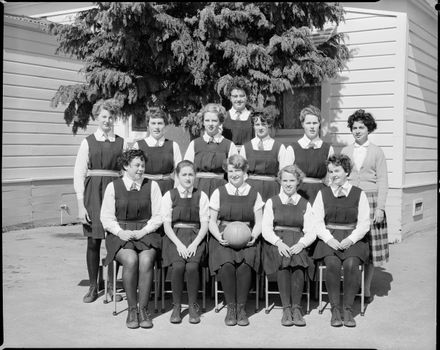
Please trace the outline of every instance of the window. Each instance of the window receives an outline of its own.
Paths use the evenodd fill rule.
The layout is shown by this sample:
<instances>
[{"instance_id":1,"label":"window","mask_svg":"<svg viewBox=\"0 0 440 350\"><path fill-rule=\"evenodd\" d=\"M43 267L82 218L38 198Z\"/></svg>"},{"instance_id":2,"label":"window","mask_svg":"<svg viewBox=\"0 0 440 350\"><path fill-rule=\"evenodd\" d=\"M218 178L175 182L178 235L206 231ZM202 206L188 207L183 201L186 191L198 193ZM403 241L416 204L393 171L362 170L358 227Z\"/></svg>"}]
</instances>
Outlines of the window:
<instances>
[{"instance_id":1,"label":"window","mask_svg":"<svg viewBox=\"0 0 440 350\"><path fill-rule=\"evenodd\" d=\"M302 127L299 118L300 113L303 108L309 105L313 105L321 110L321 85L317 86L299 87L293 88L293 94L291 91L287 91L283 94L282 103L282 114L280 120L280 125L282 129L302 129Z\"/></svg>"}]
</instances>

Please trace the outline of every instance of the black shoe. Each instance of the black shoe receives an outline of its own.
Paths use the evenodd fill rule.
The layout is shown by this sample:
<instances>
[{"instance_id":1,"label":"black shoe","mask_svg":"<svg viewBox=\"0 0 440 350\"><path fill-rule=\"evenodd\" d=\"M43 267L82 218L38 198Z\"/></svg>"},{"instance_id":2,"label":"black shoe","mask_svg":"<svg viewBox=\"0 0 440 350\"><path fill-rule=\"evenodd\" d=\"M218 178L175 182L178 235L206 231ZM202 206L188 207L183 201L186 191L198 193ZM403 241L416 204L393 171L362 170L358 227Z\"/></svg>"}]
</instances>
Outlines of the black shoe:
<instances>
[{"instance_id":1,"label":"black shoe","mask_svg":"<svg viewBox=\"0 0 440 350\"><path fill-rule=\"evenodd\" d=\"M170 318L170 322L176 324L181 323L181 304L173 304L173 310Z\"/></svg>"},{"instance_id":2,"label":"black shoe","mask_svg":"<svg viewBox=\"0 0 440 350\"><path fill-rule=\"evenodd\" d=\"M199 309L200 309L198 304L196 303L190 303L189 308L189 323L196 324L200 322Z\"/></svg>"},{"instance_id":3,"label":"black shoe","mask_svg":"<svg viewBox=\"0 0 440 350\"><path fill-rule=\"evenodd\" d=\"M152 317L151 319L151 314L148 312L147 307L142 307L141 309L140 307L139 317L139 321L140 327L145 328L152 328L153 326Z\"/></svg>"},{"instance_id":4,"label":"black shoe","mask_svg":"<svg viewBox=\"0 0 440 350\"><path fill-rule=\"evenodd\" d=\"M341 317L340 312L337 306L332 306L331 311L332 315L331 320L331 326L336 327L340 327L343 325Z\"/></svg>"},{"instance_id":5,"label":"black shoe","mask_svg":"<svg viewBox=\"0 0 440 350\"><path fill-rule=\"evenodd\" d=\"M91 286L90 286L89 290L83 298L83 302L86 303L90 303L95 301L98 297L98 287L97 285L93 285Z\"/></svg>"},{"instance_id":6,"label":"black shoe","mask_svg":"<svg viewBox=\"0 0 440 350\"><path fill-rule=\"evenodd\" d=\"M290 305L286 307L283 307L283 313L281 321L281 325L289 327L294 325L292 317L291 307Z\"/></svg>"},{"instance_id":7,"label":"black shoe","mask_svg":"<svg viewBox=\"0 0 440 350\"><path fill-rule=\"evenodd\" d=\"M296 326L305 326L306 324L305 320L304 320L302 315L300 306L298 305L292 305L291 312L292 312L293 324Z\"/></svg>"},{"instance_id":8,"label":"black shoe","mask_svg":"<svg viewBox=\"0 0 440 350\"><path fill-rule=\"evenodd\" d=\"M134 329L139 328L139 323L137 306L129 306L128 311L128 313L126 321L126 326L131 329Z\"/></svg>"},{"instance_id":9,"label":"black shoe","mask_svg":"<svg viewBox=\"0 0 440 350\"><path fill-rule=\"evenodd\" d=\"M373 301L374 297L372 296L365 296L364 298L364 302L365 304L369 304Z\"/></svg>"},{"instance_id":10,"label":"black shoe","mask_svg":"<svg viewBox=\"0 0 440 350\"><path fill-rule=\"evenodd\" d=\"M225 320L225 324L228 326L235 326L237 323L237 315L236 304L234 303L230 303L228 304L227 305L227 314Z\"/></svg>"},{"instance_id":11,"label":"black shoe","mask_svg":"<svg viewBox=\"0 0 440 350\"><path fill-rule=\"evenodd\" d=\"M240 326L247 326L249 325L249 321L247 315L246 316L245 304L237 304L237 324Z\"/></svg>"},{"instance_id":12,"label":"black shoe","mask_svg":"<svg viewBox=\"0 0 440 350\"><path fill-rule=\"evenodd\" d=\"M344 310L344 326L349 327L356 327L356 323L353 317L351 308L347 307L345 307Z\"/></svg>"},{"instance_id":13,"label":"black shoe","mask_svg":"<svg viewBox=\"0 0 440 350\"><path fill-rule=\"evenodd\" d=\"M110 283L109 282L107 289L107 299L109 302L113 301L113 285ZM116 294L115 300L117 301L115 302L121 302L123 299L121 295L120 294Z\"/></svg>"}]
</instances>

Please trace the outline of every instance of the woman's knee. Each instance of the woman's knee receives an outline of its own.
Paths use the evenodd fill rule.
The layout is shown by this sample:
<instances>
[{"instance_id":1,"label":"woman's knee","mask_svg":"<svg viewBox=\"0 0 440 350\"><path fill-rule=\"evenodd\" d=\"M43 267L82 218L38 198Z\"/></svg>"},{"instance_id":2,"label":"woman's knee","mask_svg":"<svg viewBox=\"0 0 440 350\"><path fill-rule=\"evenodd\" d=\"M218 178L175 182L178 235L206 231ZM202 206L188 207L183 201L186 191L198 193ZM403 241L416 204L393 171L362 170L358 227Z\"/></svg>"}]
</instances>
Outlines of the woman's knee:
<instances>
[{"instance_id":1,"label":"woman's knee","mask_svg":"<svg viewBox=\"0 0 440 350\"><path fill-rule=\"evenodd\" d=\"M185 267L188 274L189 273L197 273L199 269L199 263L187 263Z\"/></svg>"},{"instance_id":2,"label":"woman's knee","mask_svg":"<svg viewBox=\"0 0 440 350\"><path fill-rule=\"evenodd\" d=\"M150 250L145 250L140 253L139 254L139 267L141 270L148 271L153 269L156 257L156 251L153 249L148 249Z\"/></svg>"},{"instance_id":3,"label":"woman's knee","mask_svg":"<svg viewBox=\"0 0 440 350\"><path fill-rule=\"evenodd\" d=\"M88 237L87 244L87 249L95 251L99 250L101 246L101 239L97 239L90 237Z\"/></svg>"},{"instance_id":4,"label":"woman's knee","mask_svg":"<svg viewBox=\"0 0 440 350\"><path fill-rule=\"evenodd\" d=\"M128 269L137 268L139 261L137 253L133 250L129 249L121 249L117 254L116 256L116 260L122 264L124 268Z\"/></svg>"},{"instance_id":5,"label":"woman's knee","mask_svg":"<svg viewBox=\"0 0 440 350\"><path fill-rule=\"evenodd\" d=\"M328 256L324 258L324 261L326 268L332 271L339 270L341 269L341 261L338 257L334 256Z\"/></svg>"},{"instance_id":6,"label":"woman's knee","mask_svg":"<svg viewBox=\"0 0 440 350\"><path fill-rule=\"evenodd\" d=\"M360 259L357 257L348 257L350 258L345 259L343 263L344 271L350 272L354 272L358 271L360 263L361 263Z\"/></svg>"}]
</instances>

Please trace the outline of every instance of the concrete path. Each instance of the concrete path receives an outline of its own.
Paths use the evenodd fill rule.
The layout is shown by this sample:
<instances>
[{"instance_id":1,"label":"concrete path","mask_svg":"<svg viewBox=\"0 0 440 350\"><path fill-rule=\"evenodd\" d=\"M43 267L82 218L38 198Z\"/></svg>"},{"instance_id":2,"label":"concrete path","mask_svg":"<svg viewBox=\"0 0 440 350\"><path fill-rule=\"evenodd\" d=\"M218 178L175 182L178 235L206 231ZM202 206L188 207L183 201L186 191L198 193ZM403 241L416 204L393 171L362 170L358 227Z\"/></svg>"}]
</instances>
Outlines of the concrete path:
<instances>
[{"instance_id":1,"label":"concrete path","mask_svg":"<svg viewBox=\"0 0 440 350\"><path fill-rule=\"evenodd\" d=\"M260 311L251 315L249 327L228 327L224 325L225 309L215 314L212 300L208 298L208 308L199 325L189 325L187 315L180 325L169 324L170 302L168 298L166 312L154 315L154 328L130 330L125 327L126 311L126 302L118 303L118 307L122 312L116 317L112 316L113 304L103 304L103 296L91 304L84 304L81 299L87 291L87 273L85 263L86 241L78 224L74 226L50 227L8 232L2 234L3 264L3 297L4 347L234 347L277 348L336 348L419 349L423 350L436 349L436 285L437 239L435 231L416 234L399 243L390 246L390 262L376 271L372 289L375 299L367 308L365 316L355 315L357 327L352 329L344 327L334 328L330 326L330 311L326 309L322 315L317 312L317 303L313 300L311 314L305 316L307 327L284 327L280 325L281 309L274 309L268 315L264 312L262 300L260 304ZM254 300L249 300L248 311L252 309ZM274 299L279 306L278 295ZM359 300L355 304L359 311Z\"/></svg>"}]
</instances>

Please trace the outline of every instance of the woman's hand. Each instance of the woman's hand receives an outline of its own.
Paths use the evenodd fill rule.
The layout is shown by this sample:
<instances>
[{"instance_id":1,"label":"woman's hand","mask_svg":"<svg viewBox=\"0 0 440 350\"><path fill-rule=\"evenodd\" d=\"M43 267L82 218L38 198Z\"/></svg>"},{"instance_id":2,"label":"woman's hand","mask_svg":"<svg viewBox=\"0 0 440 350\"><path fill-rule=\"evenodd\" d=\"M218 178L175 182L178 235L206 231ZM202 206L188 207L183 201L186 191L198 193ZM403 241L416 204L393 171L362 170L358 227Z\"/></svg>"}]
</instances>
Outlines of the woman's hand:
<instances>
[{"instance_id":1,"label":"woman's hand","mask_svg":"<svg viewBox=\"0 0 440 350\"><path fill-rule=\"evenodd\" d=\"M187 247L187 257L190 258L193 256L195 256L197 249L198 245L193 242Z\"/></svg>"},{"instance_id":2,"label":"woman's hand","mask_svg":"<svg viewBox=\"0 0 440 350\"><path fill-rule=\"evenodd\" d=\"M187 259L188 255L187 251L187 247L182 243L180 243L176 245L176 248L178 252L179 256L180 256L185 259Z\"/></svg>"},{"instance_id":3,"label":"woman's hand","mask_svg":"<svg viewBox=\"0 0 440 350\"><path fill-rule=\"evenodd\" d=\"M337 250L341 250L343 249L340 242L338 241L334 238L330 239L327 243L332 249Z\"/></svg>"},{"instance_id":4,"label":"woman's hand","mask_svg":"<svg viewBox=\"0 0 440 350\"><path fill-rule=\"evenodd\" d=\"M384 211L381 209L376 209L374 215L373 223L379 224L383 222L384 218Z\"/></svg>"},{"instance_id":5,"label":"woman's hand","mask_svg":"<svg viewBox=\"0 0 440 350\"><path fill-rule=\"evenodd\" d=\"M294 254L298 254L305 248L304 244L300 243L298 243L289 248L291 254L293 255Z\"/></svg>"},{"instance_id":6,"label":"woman's hand","mask_svg":"<svg viewBox=\"0 0 440 350\"><path fill-rule=\"evenodd\" d=\"M78 202L78 218L82 224L89 225L91 224L91 220L87 211L82 201L80 202Z\"/></svg>"},{"instance_id":7,"label":"woman's hand","mask_svg":"<svg viewBox=\"0 0 440 350\"><path fill-rule=\"evenodd\" d=\"M131 240L133 236L133 232L129 230L121 230L118 234L118 236L121 240L126 241L127 241Z\"/></svg>"},{"instance_id":8,"label":"woman's hand","mask_svg":"<svg viewBox=\"0 0 440 350\"><path fill-rule=\"evenodd\" d=\"M134 240L138 240L142 238L145 234L142 230L133 230L132 233L132 239Z\"/></svg>"},{"instance_id":9,"label":"woman's hand","mask_svg":"<svg viewBox=\"0 0 440 350\"><path fill-rule=\"evenodd\" d=\"M353 241L351 241L348 237L344 239L340 242L341 247L343 250L347 249L354 244Z\"/></svg>"},{"instance_id":10,"label":"woman's hand","mask_svg":"<svg viewBox=\"0 0 440 350\"><path fill-rule=\"evenodd\" d=\"M278 251L280 255L286 257L286 258L290 258L290 256L291 256L289 247L281 240L279 240L276 244Z\"/></svg>"},{"instance_id":11,"label":"woman's hand","mask_svg":"<svg viewBox=\"0 0 440 350\"><path fill-rule=\"evenodd\" d=\"M249 247L255 244L257 238L252 236L251 235L251 240L245 245L248 247Z\"/></svg>"},{"instance_id":12,"label":"woman's hand","mask_svg":"<svg viewBox=\"0 0 440 350\"><path fill-rule=\"evenodd\" d=\"M229 242L227 240L223 239L223 232L220 232L220 237L217 239L220 244L224 246L229 246Z\"/></svg>"}]
</instances>

